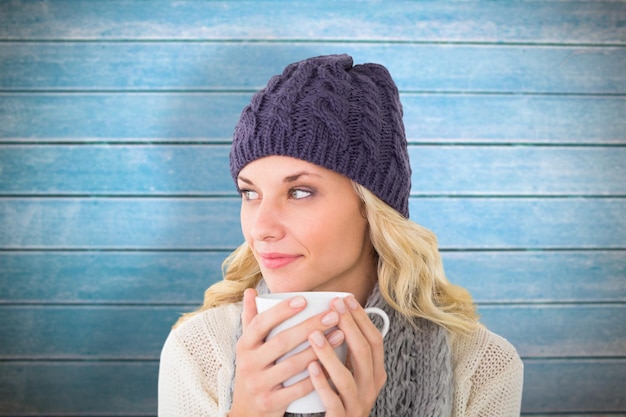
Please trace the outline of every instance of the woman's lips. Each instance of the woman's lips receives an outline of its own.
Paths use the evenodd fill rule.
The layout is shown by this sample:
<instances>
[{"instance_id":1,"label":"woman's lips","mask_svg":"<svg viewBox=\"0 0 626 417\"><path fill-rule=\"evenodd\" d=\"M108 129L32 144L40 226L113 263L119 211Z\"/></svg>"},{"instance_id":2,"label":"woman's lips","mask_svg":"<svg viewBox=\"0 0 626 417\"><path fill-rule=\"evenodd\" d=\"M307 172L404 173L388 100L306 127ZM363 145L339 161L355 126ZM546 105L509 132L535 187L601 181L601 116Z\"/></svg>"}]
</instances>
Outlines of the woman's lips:
<instances>
[{"instance_id":1,"label":"woman's lips","mask_svg":"<svg viewBox=\"0 0 626 417\"><path fill-rule=\"evenodd\" d=\"M278 253L261 253L260 256L261 262L264 267L270 269L275 269L283 267L295 261L300 258L300 255L294 255Z\"/></svg>"}]
</instances>

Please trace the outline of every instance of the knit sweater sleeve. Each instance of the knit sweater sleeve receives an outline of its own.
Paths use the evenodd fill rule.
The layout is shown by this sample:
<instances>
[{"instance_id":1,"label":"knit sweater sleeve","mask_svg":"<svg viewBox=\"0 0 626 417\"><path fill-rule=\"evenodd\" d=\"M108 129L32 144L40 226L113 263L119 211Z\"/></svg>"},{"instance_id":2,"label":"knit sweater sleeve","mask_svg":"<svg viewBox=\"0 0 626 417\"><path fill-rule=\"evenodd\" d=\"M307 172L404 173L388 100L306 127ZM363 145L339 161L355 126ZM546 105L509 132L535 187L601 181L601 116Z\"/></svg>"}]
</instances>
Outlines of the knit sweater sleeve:
<instances>
[{"instance_id":1,"label":"knit sweater sleeve","mask_svg":"<svg viewBox=\"0 0 626 417\"><path fill-rule=\"evenodd\" d=\"M158 417L226 417L230 404L230 389L234 367L232 355L235 333L240 315L237 306L219 307L196 315L171 331L162 349L160 361L158 391Z\"/></svg>"},{"instance_id":2,"label":"knit sweater sleeve","mask_svg":"<svg viewBox=\"0 0 626 417\"><path fill-rule=\"evenodd\" d=\"M457 339L454 344L455 356L455 377L457 378L455 390L455 417L487 417L491 416L508 417L518 417L520 413L523 384L523 364L515 348L505 339L485 329L480 329L473 335Z\"/></svg>"}]
</instances>

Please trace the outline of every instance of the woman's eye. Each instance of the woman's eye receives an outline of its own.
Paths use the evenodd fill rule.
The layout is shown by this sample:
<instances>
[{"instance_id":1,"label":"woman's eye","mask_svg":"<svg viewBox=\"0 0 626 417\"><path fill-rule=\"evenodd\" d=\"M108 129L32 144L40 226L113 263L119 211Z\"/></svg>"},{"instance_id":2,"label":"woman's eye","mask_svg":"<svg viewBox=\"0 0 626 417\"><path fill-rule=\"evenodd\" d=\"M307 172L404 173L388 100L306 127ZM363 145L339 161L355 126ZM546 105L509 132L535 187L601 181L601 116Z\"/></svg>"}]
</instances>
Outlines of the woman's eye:
<instances>
[{"instance_id":1,"label":"woman's eye","mask_svg":"<svg viewBox=\"0 0 626 417\"><path fill-rule=\"evenodd\" d=\"M300 189L292 189L290 192L290 197L294 199L300 199L308 197L312 195L312 192L306 190Z\"/></svg>"},{"instance_id":2,"label":"woman's eye","mask_svg":"<svg viewBox=\"0 0 626 417\"><path fill-rule=\"evenodd\" d=\"M241 190L241 194L244 200L248 201L254 200L258 199L258 193L254 191L250 190Z\"/></svg>"}]
</instances>

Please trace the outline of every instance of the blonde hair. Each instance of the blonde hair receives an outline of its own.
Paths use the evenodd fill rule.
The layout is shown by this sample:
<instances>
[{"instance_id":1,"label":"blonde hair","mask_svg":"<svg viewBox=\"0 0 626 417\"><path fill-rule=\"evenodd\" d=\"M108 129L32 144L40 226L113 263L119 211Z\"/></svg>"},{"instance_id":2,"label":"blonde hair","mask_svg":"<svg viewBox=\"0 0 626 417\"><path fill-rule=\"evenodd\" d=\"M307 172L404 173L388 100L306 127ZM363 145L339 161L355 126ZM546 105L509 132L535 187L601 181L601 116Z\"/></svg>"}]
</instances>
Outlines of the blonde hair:
<instances>
[{"instance_id":1,"label":"blonde hair","mask_svg":"<svg viewBox=\"0 0 626 417\"><path fill-rule=\"evenodd\" d=\"M378 256L378 282L381 293L387 303L406 317L420 317L438 324L450 331L462 333L469 332L478 327L478 316L470 294L467 290L448 281L445 275L442 261L439 252L435 234L422 226L406 218L383 202L371 192L362 186L355 184L355 189L363 202L370 229L370 238Z\"/></svg>"},{"instance_id":2,"label":"blonde hair","mask_svg":"<svg viewBox=\"0 0 626 417\"><path fill-rule=\"evenodd\" d=\"M383 297L388 304L406 317L421 317L438 324L450 331L460 333L470 332L478 326L478 316L469 292L463 288L450 283L445 276L434 233L406 218L382 201L371 192L359 184L352 183L363 204L363 210L369 224L371 240L377 255L377 268L379 288ZM256 286L262 277L258 264L248 245L244 243L228 256L222 265L224 279L208 288L205 293L203 306L196 311L182 316L175 325L204 310L221 305L241 301L245 290Z\"/></svg>"}]
</instances>

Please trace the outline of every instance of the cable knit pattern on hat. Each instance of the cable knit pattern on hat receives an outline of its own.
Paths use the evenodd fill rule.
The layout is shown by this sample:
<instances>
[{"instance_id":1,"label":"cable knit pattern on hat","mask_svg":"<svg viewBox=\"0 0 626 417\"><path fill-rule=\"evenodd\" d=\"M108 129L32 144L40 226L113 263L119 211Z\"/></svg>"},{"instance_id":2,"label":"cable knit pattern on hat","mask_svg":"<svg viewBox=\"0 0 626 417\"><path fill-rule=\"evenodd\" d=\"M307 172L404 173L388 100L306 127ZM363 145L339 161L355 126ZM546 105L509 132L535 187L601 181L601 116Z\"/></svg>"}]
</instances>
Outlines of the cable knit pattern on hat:
<instances>
[{"instance_id":1,"label":"cable knit pattern on hat","mask_svg":"<svg viewBox=\"0 0 626 417\"><path fill-rule=\"evenodd\" d=\"M409 217L408 200L411 183L411 173L398 90L386 68L378 64L365 64L353 66L353 59L347 55L330 55L311 58L287 66L282 74L272 77L265 88L254 95L249 105L244 108L234 132L230 156L231 173L235 182L241 169L254 160L271 155L288 156L304 160L337 172L364 186L404 216Z\"/></svg>"}]
</instances>

